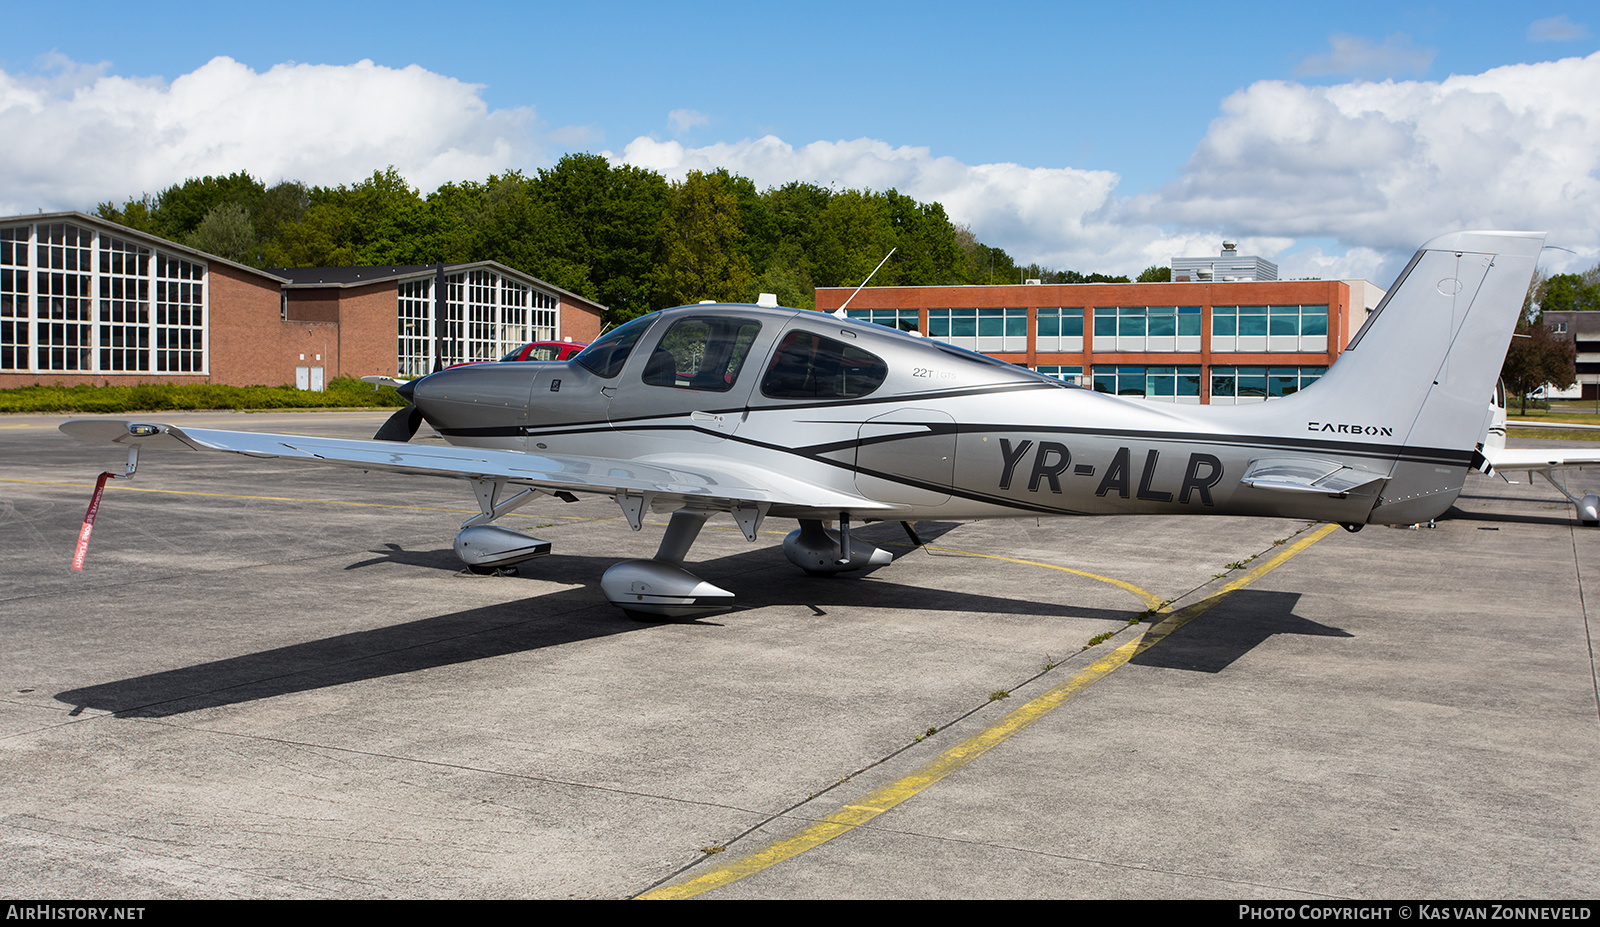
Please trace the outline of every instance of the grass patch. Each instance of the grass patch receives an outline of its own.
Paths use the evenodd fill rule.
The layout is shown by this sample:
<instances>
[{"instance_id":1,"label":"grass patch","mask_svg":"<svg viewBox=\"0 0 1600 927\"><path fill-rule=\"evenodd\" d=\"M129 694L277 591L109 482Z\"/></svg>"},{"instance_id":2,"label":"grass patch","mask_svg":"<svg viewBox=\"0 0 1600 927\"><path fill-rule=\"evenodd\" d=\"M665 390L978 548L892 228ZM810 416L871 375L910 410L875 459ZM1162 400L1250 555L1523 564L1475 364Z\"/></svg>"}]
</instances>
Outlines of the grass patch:
<instances>
[{"instance_id":1,"label":"grass patch","mask_svg":"<svg viewBox=\"0 0 1600 927\"><path fill-rule=\"evenodd\" d=\"M1581 430L1562 430L1554 428L1517 428L1516 420L1554 425L1562 423L1573 424L1600 425L1600 413L1596 413L1596 402L1557 401L1549 410L1530 407L1525 414L1518 411L1514 402L1508 410L1508 433L1518 438L1532 439L1600 441L1600 432Z\"/></svg>"},{"instance_id":2,"label":"grass patch","mask_svg":"<svg viewBox=\"0 0 1600 927\"><path fill-rule=\"evenodd\" d=\"M153 384L90 386L34 386L0 390L0 413L130 413L137 412L356 408L398 408L407 404L394 390L386 387L375 391L371 385L352 378L335 378L322 393L300 390L290 386L260 386L238 387L209 384Z\"/></svg>"},{"instance_id":3,"label":"grass patch","mask_svg":"<svg viewBox=\"0 0 1600 927\"><path fill-rule=\"evenodd\" d=\"M1567 430L1556 428L1517 428L1513 424L1508 429L1513 439L1542 440L1566 440L1587 441L1591 442L1600 441L1600 431L1580 430Z\"/></svg>"}]
</instances>

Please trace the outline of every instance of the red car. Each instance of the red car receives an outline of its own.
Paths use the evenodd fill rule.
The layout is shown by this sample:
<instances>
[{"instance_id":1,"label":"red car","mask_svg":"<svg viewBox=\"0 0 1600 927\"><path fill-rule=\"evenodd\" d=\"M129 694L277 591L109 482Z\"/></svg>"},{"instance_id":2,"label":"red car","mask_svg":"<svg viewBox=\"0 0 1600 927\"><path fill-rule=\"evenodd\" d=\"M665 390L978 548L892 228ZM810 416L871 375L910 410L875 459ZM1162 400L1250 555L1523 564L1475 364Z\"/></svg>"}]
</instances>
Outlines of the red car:
<instances>
[{"instance_id":1,"label":"red car","mask_svg":"<svg viewBox=\"0 0 1600 927\"><path fill-rule=\"evenodd\" d=\"M563 361L571 358L581 351L588 344L569 341L537 341L525 344L499 359L503 362L530 361L546 362L551 361Z\"/></svg>"},{"instance_id":2,"label":"red car","mask_svg":"<svg viewBox=\"0 0 1600 927\"><path fill-rule=\"evenodd\" d=\"M498 359L501 362L514 362L527 361L542 362L567 360L579 353L588 344L569 341L537 341L524 344ZM449 367L464 366L490 362L488 361L468 361L449 365Z\"/></svg>"}]
</instances>

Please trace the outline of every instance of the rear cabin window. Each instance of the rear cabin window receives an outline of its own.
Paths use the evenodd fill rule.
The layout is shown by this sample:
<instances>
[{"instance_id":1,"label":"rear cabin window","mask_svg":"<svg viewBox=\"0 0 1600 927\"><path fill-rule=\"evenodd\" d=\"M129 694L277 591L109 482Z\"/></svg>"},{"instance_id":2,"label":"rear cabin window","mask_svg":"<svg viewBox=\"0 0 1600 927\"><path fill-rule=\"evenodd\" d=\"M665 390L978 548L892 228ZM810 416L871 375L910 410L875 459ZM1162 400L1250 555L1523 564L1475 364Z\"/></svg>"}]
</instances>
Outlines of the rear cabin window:
<instances>
[{"instance_id":1,"label":"rear cabin window","mask_svg":"<svg viewBox=\"0 0 1600 927\"><path fill-rule=\"evenodd\" d=\"M642 377L647 385L711 391L728 391L735 382L761 326L754 320L732 317L687 317L676 321L658 343L647 362Z\"/></svg>"},{"instance_id":2,"label":"rear cabin window","mask_svg":"<svg viewBox=\"0 0 1600 927\"><path fill-rule=\"evenodd\" d=\"M879 357L849 344L811 332L796 330L790 332L783 338L761 383L761 391L766 397L782 399L834 399L864 397L878 388L887 377L887 364Z\"/></svg>"}]
</instances>

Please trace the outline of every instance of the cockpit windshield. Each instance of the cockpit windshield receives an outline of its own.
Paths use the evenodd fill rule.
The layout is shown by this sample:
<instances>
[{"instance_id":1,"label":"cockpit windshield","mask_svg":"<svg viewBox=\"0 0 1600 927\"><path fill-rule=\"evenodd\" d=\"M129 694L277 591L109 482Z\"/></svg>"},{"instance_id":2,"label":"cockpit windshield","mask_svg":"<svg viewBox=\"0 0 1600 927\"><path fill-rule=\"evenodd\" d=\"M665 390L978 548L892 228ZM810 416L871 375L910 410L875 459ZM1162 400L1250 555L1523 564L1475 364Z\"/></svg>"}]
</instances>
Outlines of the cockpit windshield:
<instances>
[{"instance_id":1,"label":"cockpit windshield","mask_svg":"<svg viewBox=\"0 0 1600 927\"><path fill-rule=\"evenodd\" d=\"M635 344L655 320L655 315L651 314L631 321L602 336L577 355L575 360L599 376L606 378L615 378L620 372Z\"/></svg>"}]
</instances>

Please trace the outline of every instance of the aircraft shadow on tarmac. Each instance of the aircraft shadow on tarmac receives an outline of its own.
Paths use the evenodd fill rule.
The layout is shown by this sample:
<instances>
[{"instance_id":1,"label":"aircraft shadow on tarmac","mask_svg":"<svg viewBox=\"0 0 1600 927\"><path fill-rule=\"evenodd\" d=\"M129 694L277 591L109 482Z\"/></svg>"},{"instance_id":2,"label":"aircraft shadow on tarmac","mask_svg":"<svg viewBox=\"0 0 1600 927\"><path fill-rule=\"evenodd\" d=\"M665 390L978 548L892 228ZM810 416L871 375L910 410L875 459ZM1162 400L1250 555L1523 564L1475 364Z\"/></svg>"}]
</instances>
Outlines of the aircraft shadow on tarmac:
<instances>
[{"instance_id":1,"label":"aircraft shadow on tarmac","mask_svg":"<svg viewBox=\"0 0 1600 927\"><path fill-rule=\"evenodd\" d=\"M522 577L580 584L554 593L325 638L226 659L60 692L55 699L75 707L109 711L120 717L159 717L517 653L647 629L655 625L630 620L604 601L599 589L600 576L616 559L568 555L521 563L519 576L477 577L465 581L515 582ZM882 581L859 582L860 576L809 579L791 566L775 546L695 564L702 576L737 593L740 611L772 605L803 605L824 616L822 605L1025 615L1043 618L1128 619L1133 611L1089 608L993 595L927 588ZM409 567L460 569L450 551L406 551L390 543L380 559L358 562L345 569L390 562ZM712 627L730 612L686 622ZM945 532L919 529L924 542ZM858 534L883 545L892 537ZM911 555L909 544L893 550Z\"/></svg>"},{"instance_id":2,"label":"aircraft shadow on tarmac","mask_svg":"<svg viewBox=\"0 0 1600 927\"><path fill-rule=\"evenodd\" d=\"M1453 506L1439 517L1439 521L1454 520L1477 522L1526 524L1536 524L1569 527L1575 525L1571 505L1562 500L1559 506L1560 512L1548 514L1536 514L1532 512L1496 512L1476 511ZM1531 500L1521 499L1512 499L1511 501L1527 504ZM1502 497L1476 497L1480 498L1504 498ZM1470 501L1463 497L1463 501Z\"/></svg>"},{"instance_id":3,"label":"aircraft shadow on tarmac","mask_svg":"<svg viewBox=\"0 0 1600 927\"><path fill-rule=\"evenodd\" d=\"M1351 638L1352 634L1293 614L1300 593L1251 590L1241 590L1229 594L1223 601L1131 659L1130 664L1217 674L1276 634Z\"/></svg>"}]
</instances>

